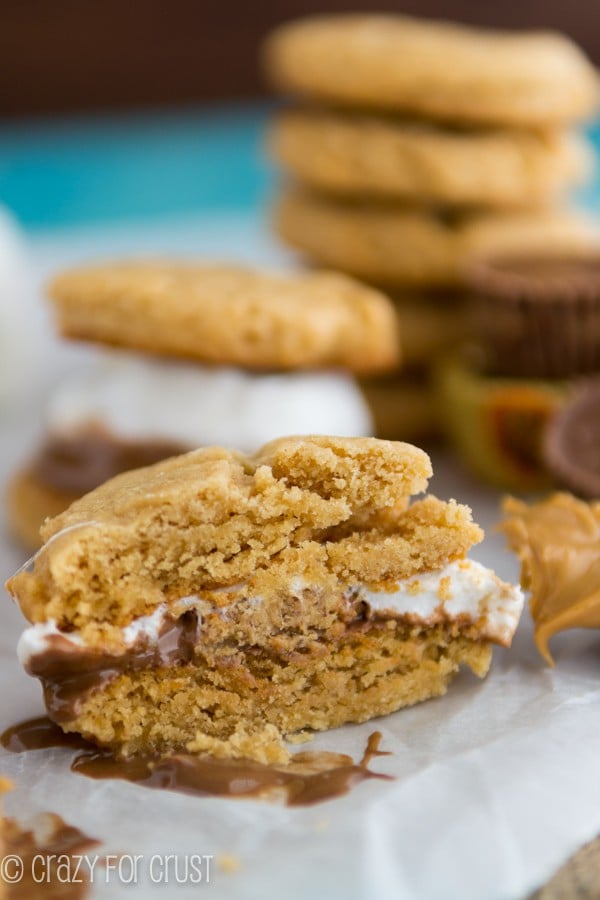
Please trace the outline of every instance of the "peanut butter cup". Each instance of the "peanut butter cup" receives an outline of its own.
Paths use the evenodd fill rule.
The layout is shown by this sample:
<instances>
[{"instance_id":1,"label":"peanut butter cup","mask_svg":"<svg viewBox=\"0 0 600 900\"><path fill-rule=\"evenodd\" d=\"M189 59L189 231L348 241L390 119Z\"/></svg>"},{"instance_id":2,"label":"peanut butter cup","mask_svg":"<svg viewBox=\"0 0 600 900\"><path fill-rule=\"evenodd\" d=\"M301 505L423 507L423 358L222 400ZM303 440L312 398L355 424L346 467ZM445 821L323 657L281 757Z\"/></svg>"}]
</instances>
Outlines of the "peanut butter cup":
<instances>
[{"instance_id":1,"label":"peanut butter cup","mask_svg":"<svg viewBox=\"0 0 600 900\"><path fill-rule=\"evenodd\" d=\"M546 464L558 481L580 496L592 499L600 499L600 376L583 381L575 390L562 409L553 416L547 426L543 447Z\"/></svg>"},{"instance_id":2,"label":"peanut butter cup","mask_svg":"<svg viewBox=\"0 0 600 900\"><path fill-rule=\"evenodd\" d=\"M482 258L472 265L468 277L472 293L473 330L486 351L490 374L542 378L565 378L600 371L600 254L551 257L522 255Z\"/></svg>"}]
</instances>

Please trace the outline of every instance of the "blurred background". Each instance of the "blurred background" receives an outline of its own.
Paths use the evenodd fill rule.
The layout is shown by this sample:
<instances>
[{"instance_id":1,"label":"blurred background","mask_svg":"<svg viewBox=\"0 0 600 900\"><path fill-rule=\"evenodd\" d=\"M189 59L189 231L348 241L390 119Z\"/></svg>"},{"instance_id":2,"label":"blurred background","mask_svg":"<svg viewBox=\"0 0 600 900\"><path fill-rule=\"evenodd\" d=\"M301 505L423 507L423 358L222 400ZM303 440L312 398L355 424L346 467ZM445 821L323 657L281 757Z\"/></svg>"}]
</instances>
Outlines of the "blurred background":
<instances>
[{"instance_id":1,"label":"blurred background","mask_svg":"<svg viewBox=\"0 0 600 900\"><path fill-rule=\"evenodd\" d=\"M480 0L412 0L382 4L367 0L264 0L260 3L186 0L54 0L4 0L0 13L0 49L2 57L2 87L0 91L0 200L29 228L192 213L199 210L255 210L270 187L270 174L261 157L261 136L268 113L266 88L261 79L257 50L266 32L281 21L306 14L350 10L388 10L510 28L559 28L574 37L596 61L600 61L600 6L591 0L505 0L485 3Z\"/></svg>"},{"instance_id":2,"label":"blurred background","mask_svg":"<svg viewBox=\"0 0 600 900\"><path fill-rule=\"evenodd\" d=\"M268 229L268 204L276 189L277 177L265 154L265 133L276 103L261 77L259 50L263 38L276 24L308 14L349 11L390 11L512 29L558 28L571 36L600 63L600 5L592 0L407 0L383 3L364 0L264 0L260 3L199 0L5 0L0 5L0 399L22 395L15 388L31 387L36 404L48 384L49 364L56 373L85 351L56 340L43 295L48 277L61 268L92 258L166 254L198 255L277 265L293 258ZM595 209L600 199L597 179L579 200ZM593 122L585 126L597 148L600 128ZM26 339L31 350L25 365L22 350Z\"/></svg>"},{"instance_id":3,"label":"blurred background","mask_svg":"<svg viewBox=\"0 0 600 900\"><path fill-rule=\"evenodd\" d=\"M251 98L264 93L256 61L256 47L266 32L283 20L307 14L351 10L394 11L428 17L446 17L484 25L509 28L548 27L563 30L580 43L597 62L600 58L599 8L596 0L502 0L496 3L479 0L405 0L393 4L366 0L263 0L259 3L194 0L94 0L55 0L51 4L42 0L4 0L1 16L3 85L1 102L3 115L133 107Z\"/></svg>"}]
</instances>

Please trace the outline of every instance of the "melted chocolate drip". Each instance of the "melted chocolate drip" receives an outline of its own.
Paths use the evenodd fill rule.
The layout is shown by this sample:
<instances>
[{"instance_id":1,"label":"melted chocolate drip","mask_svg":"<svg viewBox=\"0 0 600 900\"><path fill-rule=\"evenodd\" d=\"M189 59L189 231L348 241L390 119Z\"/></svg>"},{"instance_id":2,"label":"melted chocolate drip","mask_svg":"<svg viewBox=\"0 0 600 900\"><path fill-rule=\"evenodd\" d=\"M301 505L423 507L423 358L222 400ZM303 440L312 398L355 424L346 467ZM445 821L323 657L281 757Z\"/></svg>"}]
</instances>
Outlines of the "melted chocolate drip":
<instances>
[{"instance_id":1,"label":"melted chocolate drip","mask_svg":"<svg viewBox=\"0 0 600 900\"><path fill-rule=\"evenodd\" d=\"M344 795L360 782L369 779L386 779L390 777L371 772L367 763L376 755L381 755L378 746L381 734L373 733L361 762L355 764L351 757L328 753L310 752L297 754L289 766L270 766L249 760L225 759L179 753L156 761L141 758L119 759L103 751L80 754L72 763L72 770L93 778L120 778L150 787L200 796L255 797L283 796L287 806L310 805Z\"/></svg>"},{"instance_id":2,"label":"melted chocolate drip","mask_svg":"<svg viewBox=\"0 0 600 900\"><path fill-rule=\"evenodd\" d=\"M43 684L45 704L54 721L65 722L76 717L81 704L90 694L124 672L143 668L184 664L193 660L198 628L197 612L188 611L177 619L167 616L156 643L150 644L142 640L127 650L116 655L103 653L74 644L61 635L52 635L47 638L47 648L44 652L33 656L27 666L28 673L39 678Z\"/></svg>"},{"instance_id":3,"label":"melted chocolate drip","mask_svg":"<svg viewBox=\"0 0 600 900\"><path fill-rule=\"evenodd\" d=\"M242 759L219 759L209 756L178 753L162 758L139 756L118 759L111 751L99 749L79 738L79 743L72 744L49 719L39 718L9 728L0 738L3 746L14 752L58 746L85 748L85 752L77 754L71 765L72 771L96 779L121 779L156 789L161 789L199 796L258 798L282 797L288 806L311 805L344 795L361 782L370 779L392 780L391 776L374 773L368 767L373 757L391 755L379 749L381 735L378 731L370 735L364 754L358 764L344 754L324 752L302 752L295 754L288 765L273 766Z\"/></svg>"},{"instance_id":4,"label":"melted chocolate drip","mask_svg":"<svg viewBox=\"0 0 600 900\"><path fill-rule=\"evenodd\" d=\"M90 745L81 735L72 733L66 733L46 716L42 716L23 721L5 730L0 737L0 743L8 751L18 753L34 750L63 747L76 750L89 749Z\"/></svg>"},{"instance_id":5,"label":"melted chocolate drip","mask_svg":"<svg viewBox=\"0 0 600 900\"><path fill-rule=\"evenodd\" d=\"M50 436L32 465L32 472L37 479L52 489L76 495L85 494L119 473L153 464L175 455L179 455L189 449L175 443L164 441L123 441L98 428L68 437Z\"/></svg>"}]
</instances>

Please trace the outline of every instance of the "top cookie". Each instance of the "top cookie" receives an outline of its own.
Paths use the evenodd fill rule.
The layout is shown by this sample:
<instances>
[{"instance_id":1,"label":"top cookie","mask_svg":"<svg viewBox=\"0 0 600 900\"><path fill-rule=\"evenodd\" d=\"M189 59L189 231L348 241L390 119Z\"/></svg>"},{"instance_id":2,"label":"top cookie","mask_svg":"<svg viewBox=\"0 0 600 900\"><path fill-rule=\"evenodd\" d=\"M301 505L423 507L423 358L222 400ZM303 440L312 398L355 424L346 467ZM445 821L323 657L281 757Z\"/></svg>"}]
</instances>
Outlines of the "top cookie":
<instances>
[{"instance_id":1,"label":"top cookie","mask_svg":"<svg viewBox=\"0 0 600 900\"><path fill-rule=\"evenodd\" d=\"M198 595L199 591L243 586L246 598L288 591L291 578L302 577L323 591L341 591L344 585L388 583L461 557L481 535L467 508L428 497L408 507L408 496L424 490L432 470L427 454L411 445L366 438L289 437L268 444L252 457L220 448L206 448L142 469L123 473L73 504L67 511L44 525L41 535L47 542L35 560L34 571L18 573L7 585L31 622L55 619L62 624L127 624L133 617L148 613L162 603ZM222 592L222 602L227 604L227 592Z\"/></svg>"},{"instance_id":2,"label":"top cookie","mask_svg":"<svg viewBox=\"0 0 600 900\"><path fill-rule=\"evenodd\" d=\"M552 33L513 33L472 28L445 22L422 21L402 16L343 15L310 18L279 27L265 44L266 72L277 88L331 104L399 113L411 113L445 121L532 126L549 126L571 122L592 114L598 105L598 81L594 68L576 45L563 35Z\"/></svg>"},{"instance_id":3,"label":"top cookie","mask_svg":"<svg viewBox=\"0 0 600 900\"><path fill-rule=\"evenodd\" d=\"M235 266L197 265L166 261L140 262L133 261L75 269L61 274L49 286L61 331L67 337L91 340L161 354L192 358L210 363L260 369L346 368L358 372L369 372L394 367L398 361L397 323L393 309L386 296L345 276L330 272L271 274Z\"/></svg>"}]
</instances>

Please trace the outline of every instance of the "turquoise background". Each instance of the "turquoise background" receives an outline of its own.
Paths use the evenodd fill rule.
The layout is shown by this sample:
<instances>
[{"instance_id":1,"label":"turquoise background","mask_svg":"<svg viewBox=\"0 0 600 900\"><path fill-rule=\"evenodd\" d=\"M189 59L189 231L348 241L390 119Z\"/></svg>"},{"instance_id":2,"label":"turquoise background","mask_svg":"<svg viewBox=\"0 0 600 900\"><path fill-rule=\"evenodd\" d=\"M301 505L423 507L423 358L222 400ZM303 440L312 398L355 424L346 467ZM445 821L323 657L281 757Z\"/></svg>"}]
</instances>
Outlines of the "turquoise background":
<instances>
[{"instance_id":1,"label":"turquoise background","mask_svg":"<svg viewBox=\"0 0 600 900\"><path fill-rule=\"evenodd\" d=\"M10 207L22 224L32 230L83 224L164 217L216 211L246 212L257 209L269 195L275 178L267 162L264 144L264 131L273 107L267 104L193 109L175 112L141 113L7 123L0 125L0 202ZM586 207L600 207L600 187L597 180L581 197ZM600 153L600 121L587 129Z\"/></svg>"},{"instance_id":2,"label":"turquoise background","mask_svg":"<svg viewBox=\"0 0 600 900\"><path fill-rule=\"evenodd\" d=\"M0 202L10 208L23 225L33 229L130 219L135 220L210 211L244 211L257 208L268 194L273 176L268 167L264 145L264 131L272 108L265 104L148 114L132 113L127 115L29 121L0 124Z\"/></svg>"}]
</instances>

